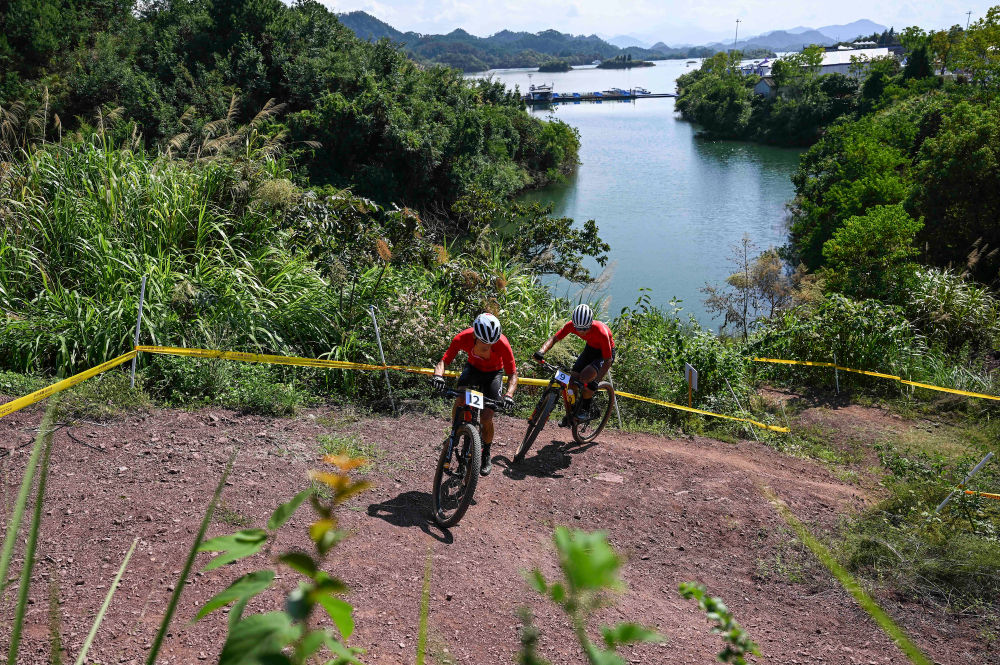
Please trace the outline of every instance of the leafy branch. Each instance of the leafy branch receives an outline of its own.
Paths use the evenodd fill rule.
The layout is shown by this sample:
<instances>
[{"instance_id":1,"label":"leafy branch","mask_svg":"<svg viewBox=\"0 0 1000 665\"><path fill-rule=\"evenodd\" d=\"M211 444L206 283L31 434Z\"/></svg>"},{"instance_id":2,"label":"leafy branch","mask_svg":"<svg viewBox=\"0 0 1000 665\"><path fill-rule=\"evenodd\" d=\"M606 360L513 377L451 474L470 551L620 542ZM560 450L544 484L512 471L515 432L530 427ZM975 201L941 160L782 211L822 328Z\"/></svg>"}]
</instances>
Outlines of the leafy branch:
<instances>
[{"instance_id":1,"label":"leafy branch","mask_svg":"<svg viewBox=\"0 0 1000 665\"><path fill-rule=\"evenodd\" d=\"M679 585L680 594L686 599L696 599L699 606L715 624L712 630L713 633L722 635L724 640L727 644L718 656L718 661L735 665L746 665L746 658L748 654L761 655L758 646L735 620L725 604L720 598L709 596L704 586L694 582L686 582Z\"/></svg>"}]
</instances>

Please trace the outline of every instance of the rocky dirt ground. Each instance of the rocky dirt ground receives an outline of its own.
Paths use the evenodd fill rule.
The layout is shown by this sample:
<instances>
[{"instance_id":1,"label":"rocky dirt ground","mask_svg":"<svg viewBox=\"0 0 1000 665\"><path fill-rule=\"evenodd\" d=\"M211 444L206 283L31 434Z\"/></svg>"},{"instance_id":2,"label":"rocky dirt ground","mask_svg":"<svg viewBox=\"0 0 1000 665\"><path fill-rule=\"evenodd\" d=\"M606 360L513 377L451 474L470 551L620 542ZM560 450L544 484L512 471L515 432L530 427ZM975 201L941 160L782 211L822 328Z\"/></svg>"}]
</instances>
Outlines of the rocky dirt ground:
<instances>
[{"instance_id":1,"label":"rocky dirt ground","mask_svg":"<svg viewBox=\"0 0 1000 665\"><path fill-rule=\"evenodd\" d=\"M424 414L409 414L396 418L357 418L347 411L313 410L290 419L272 419L209 408L197 412L159 410L99 424L79 422L57 431L30 609L19 664L48 662L51 589L58 595L64 648L74 660L126 550L136 536L140 543L90 653L94 663L138 663L144 660L206 506L233 447L239 453L209 537L263 524L272 510L307 485L306 470L320 466L320 435L351 436L374 455L377 464L366 475L375 487L350 501L340 518L354 535L334 552L326 567L349 583L358 627L349 644L366 649L364 663L391 665L415 662L423 574L430 556L429 663L511 664L518 648L518 607L531 607L542 633L541 652L555 664L584 662L563 615L524 583L522 572L538 566L550 579L558 574L551 536L555 525L604 530L626 559L622 572L629 588L597 618L606 623L627 620L653 625L669 638L667 645L644 645L622 651L628 663L711 663L722 646L702 612L677 594L678 583L695 579L722 598L762 649L761 663L906 663L905 657L795 539L760 491L769 485L816 534L833 529L841 517L873 500L871 484L846 482L827 465L785 455L754 441L727 443L696 437L673 439L608 430L594 446L573 445L567 431L549 424L523 464L513 469L507 461L525 426L523 421L499 417L494 473L480 483L475 504L457 527L444 533L429 522L431 475L447 422ZM199 606L243 573L265 564L261 559L194 576L184 593L159 663L194 663L215 661L222 646L226 616L221 612L191 624ZM944 664L1000 662L977 642L977 626L939 614L938 610L882 595L883 605L936 662ZM0 497L8 515L42 412L38 406L0 420ZM305 506L288 524L277 549L304 545L310 511ZM0 643L5 645L12 605L9 593L0 610ZM276 593L256 600L250 611L277 607ZM289 589L295 575L288 570L280 584ZM210 558L200 554L196 570Z\"/></svg>"}]
</instances>

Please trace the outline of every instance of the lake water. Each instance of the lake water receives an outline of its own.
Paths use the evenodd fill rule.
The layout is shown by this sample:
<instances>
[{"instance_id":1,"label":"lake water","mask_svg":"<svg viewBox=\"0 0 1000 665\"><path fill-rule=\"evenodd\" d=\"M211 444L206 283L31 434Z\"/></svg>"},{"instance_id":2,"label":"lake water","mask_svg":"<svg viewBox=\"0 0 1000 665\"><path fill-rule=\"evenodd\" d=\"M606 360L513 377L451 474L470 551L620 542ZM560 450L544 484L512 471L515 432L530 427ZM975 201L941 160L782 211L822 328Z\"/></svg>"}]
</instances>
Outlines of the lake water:
<instances>
[{"instance_id":1,"label":"lake water","mask_svg":"<svg viewBox=\"0 0 1000 665\"><path fill-rule=\"evenodd\" d=\"M678 118L672 97L621 102L559 104L554 111L537 109L532 113L555 116L580 130L580 166L568 182L529 193L524 198L554 203L556 215L572 217L580 222L594 218L604 240L610 244L611 272L599 295L609 297L608 310L613 316L636 301L641 287L650 288L653 304L666 305L672 297L683 301L684 315L691 312L705 326L719 325L704 309L701 287L708 283L720 283L734 271L729 262L732 247L746 234L762 249L786 243L785 205L795 194L789 177L796 169L800 152L746 143L706 141L695 137L698 128ZM663 61L652 67L629 70L576 69L568 73L542 74L525 70L499 70L488 73L510 86L526 91L531 83L553 83L557 92L584 92L618 88L644 87L654 93L675 92L675 78L698 65L686 65L685 61ZM559 280L552 282L558 293L574 300L592 295Z\"/></svg>"}]
</instances>

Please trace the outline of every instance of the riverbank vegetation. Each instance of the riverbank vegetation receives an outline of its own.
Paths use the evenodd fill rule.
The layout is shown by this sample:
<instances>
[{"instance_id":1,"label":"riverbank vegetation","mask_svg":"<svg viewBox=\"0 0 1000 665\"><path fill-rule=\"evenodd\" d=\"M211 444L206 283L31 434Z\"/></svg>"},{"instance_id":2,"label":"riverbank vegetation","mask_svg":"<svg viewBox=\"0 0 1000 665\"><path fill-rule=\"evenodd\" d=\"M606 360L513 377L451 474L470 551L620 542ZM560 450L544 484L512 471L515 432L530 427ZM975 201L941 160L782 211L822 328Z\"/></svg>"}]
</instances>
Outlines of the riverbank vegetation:
<instances>
[{"instance_id":1,"label":"riverbank vegetation","mask_svg":"<svg viewBox=\"0 0 1000 665\"><path fill-rule=\"evenodd\" d=\"M630 69L634 67L650 67L656 65L651 62L640 60L633 60L631 54L627 55L620 55L613 58L601 61L596 67L600 69Z\"/></svg>"},{"instance_id":2,"label":"riverbank vegetation","mask_svg":"<svg viewBox=\"0 0 1000 665\"><path fill-rule=\"evenodd\" d=\"M679 78L677 107L684 117L701 125L705 136L808 147L793 178L796 195L790 205L789 245L759 253L743 247L727 285L708 287L709 306L726 316L727 327L743 338L747 355L838 363L842 366L890 374L933 385L994 395L1000 394L997 350L1000 346L1000 265L997 234L1000 145L996 53L1000 52L1000 6L968 27L932 32L910 27L898 35L906 51L905 64L889 59L853 63L853 76L819 73L820 49L814 48L776 62L769 81L773 96L754 94L762 78L739 73L739 54L713 56L700 70ZM1000 452L991 438L996 407L990 400L942 397L917 409L944 420L963 433L947 449L888 436L878 444L885 494L881 503L846 524L837 548L844 564L871 581L984 620L995 627L999 558L995 555L1000 519L987 500L963 495L965 503L935 515L934 508L987 452ZM839 388L881 396L906 413L915 409L905 386L884 379L840 373ZM765 364L757 370L757 379L802 390L816 383L818 369ZM994 467L978 478L979 487L996 488L1000 475Z\"/></svg>"},{"instance_id":3,"label":"riverbank vegetation","mask_svg":"<svg viewBox=\"0 0 1000 665\"><path fill-rule=\"evenodd\" d=\"M568 62L564 60L553 60L541 64L538 68L538 72L544 72L548 73L553 72L566 72L571 71L572 68Z\"/></svg>"}]
</instances>

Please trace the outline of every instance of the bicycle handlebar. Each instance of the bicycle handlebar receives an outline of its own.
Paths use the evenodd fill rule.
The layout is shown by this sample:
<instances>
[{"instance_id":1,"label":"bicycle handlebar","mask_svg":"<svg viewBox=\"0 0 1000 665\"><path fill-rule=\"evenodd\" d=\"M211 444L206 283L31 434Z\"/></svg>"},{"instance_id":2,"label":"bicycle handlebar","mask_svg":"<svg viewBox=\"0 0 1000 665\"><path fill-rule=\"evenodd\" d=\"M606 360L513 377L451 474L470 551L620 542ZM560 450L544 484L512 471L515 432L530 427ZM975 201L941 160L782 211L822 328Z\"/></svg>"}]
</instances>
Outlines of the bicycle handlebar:
<instances>
[{"instance_id":1,"label":"bicycle handlebar","mask_svg":"<svg viewBox=\"0 0 1000 665\"><path fill-rule=\"evenodd\" d=\"M494 400L484 395L483 398L485 406L491 408L496 411L500 411L506 413L503 400ZM464 397L466 391L460 391L449 388L438 394L445 398Z\"/></svg>"}]
</instances>

